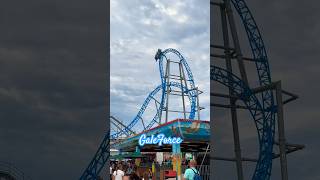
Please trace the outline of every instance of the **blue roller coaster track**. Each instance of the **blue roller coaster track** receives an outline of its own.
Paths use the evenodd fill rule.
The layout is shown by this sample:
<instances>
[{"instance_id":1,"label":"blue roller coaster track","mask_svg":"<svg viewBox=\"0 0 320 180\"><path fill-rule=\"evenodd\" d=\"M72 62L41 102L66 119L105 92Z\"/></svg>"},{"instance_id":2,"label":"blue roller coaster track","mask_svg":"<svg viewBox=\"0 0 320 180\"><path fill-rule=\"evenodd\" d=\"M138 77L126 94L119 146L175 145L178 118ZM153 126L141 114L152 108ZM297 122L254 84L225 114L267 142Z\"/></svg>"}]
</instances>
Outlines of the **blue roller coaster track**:
<instances>
[{"instance_id":1,"label":"blue roller coaster track","mask_svg":"<svg viewBox=\"0 0 320 180\"><path fill-rule=\"evenodd\" d=\"M259 159L252 179L257 180L265 180L270 179L271 171L272 167L273 151L275 128L275 114L277 113L277 109L274 103L274 98L272 90L266 90L261 93L261 99L262 112L264 112L264 119L259 121L255 121L256 123L259 139L260 148ZM232 2L241 19L246 31L247 36L249 41L253 57L256 61L256 69L258 74L260 86L265 86L271 84L271 75L269 67L267 55L263 40L257 25L249 9L244 0L232 0Z\"/></svg>"},{"instance_id":2,"label":"blue roller coaster track","mask_svg":"<svg viewBox=\"0 0 320 180\"><path fill-rule=\"evenodd\" d=\"M254 173L252 177L253 180L269 180L271 175L275 129L275 116L277 112L276 106L274 103L274 96L272 90L267 90L255 95L248 85L247 85L239 78L237 76L226 70L216 66L210 66L210 79L230 88L234 94L240 97L240 98L247 107L255 123L258 135L259 143L259 156ZM187 72L188 82L190 82L191 88L182 87L174 83L170 83L169 86L179 87L188 94L191 104L191 112L189 116L190 119L194 119L195 114L196 92L192 89L195 87L191 71L187 63L180 53L173 49L168 49L164 51L159 50L154 58L159 61L159 66L161 81L161 85L151 92L145 101L137 115L128 126L118 133L111 135L107 132L94 157L80 178L82 180L96 179L101 170L108 159L109 155L109 138L117 138L124 134L128 134L130 129L140 120L139 115L143 114L151 99L155 94L162 90L162 95L161 108L163 108L166 95L164 89L167 85L165 80L165 76L163 68L163 62L166 58L166 53L173 53L179 56ZM244 0L230 0L240 17L248 38L251 49L252 55L254 59L259 80L260 86L265 86L271 84L271 78L267 55L263 40L256 23L249 9ZM147 128L151 128L159 117L159 112L163 109L159 109Z\"/></svg>"},{"instance_id":3,"label":"blue roller coaster track","mask_svg":"<svg viewBox=\"0 0 320 180\"><path fill-rule=\"evenodd\" d=\"M160 105L157 110L154 116L144 130L147 130L153 127L155 123L159 121L161 115L161 111L165 110L166 95L166 87L172 88L174 87L180 89L187 95L190 102L190 111L188 119L193 120L195 116L197 110L196 109L198 90L196 89L191 70L185 58L175 49L170 48L163 51L158 50L155 56L155 60L158 61L161 81L161 85L158 86L148 95L140 109L135 117L126 127L115 133L111 134L107 134L100 145L94 157L83 174L80 178L81 180L88 179L96 179L100 171L101 171L109 156L109 152L108 151L110 143L109 144L109 139L116 139L124 135L128 136L132 135L132 129L138 122L142 120L142 117L151 100L155 99L155 95L161 91L161 96ZM174 81L167 82L164 67L169 60L168 55L170 54L176 56L179 60L179 62L186 71L187 75L186 82L188 82L186 86Z\"/></svg>"},{"instance_id":4,"label":"blue roller coaster track","mask_svg":"<svg viewBox=\"0 0 320 180\"><path fill-rule=\"evenodd\" d=\"M277 112L277 109L274 103L274 96L272 90L267 90L260 93L260 98L258 98L242 80L226 70L215 66L211 66L210 71L210 76L211 80L216 81L230 88L236 94L241 97L241 100L245 103L253 118L257 129L259 142L259 157L252 179L255 180L269 180L271 174L273 154L274 137L275 131L275 116ZM263 40L258 27L249 9L244 0L230 0L239 15L246 32L250 45L253 58L254 58L260 86L265 86L271 84L271 77L266 50L264 44ZM233 86L231 88L228 82Z\"/></svg>"},{"instance_id":5,"label":"blue roller coaster track","mask_svg":"<svg viewBox=\"0 0 320 180\"><path fill-rule=\"evenodd\" d=\"M115 139L119 137L124 134L130 135L131 129L136 125L138 121L140 121L142 116L149 104L156 94L162 90L161 101L160 99L160 104L155 115L149 124L147 125L145 130L152 128L155 123L159 121L160 115L160 111L164 110L164 106L166 101L166 90L167 84L165 76L164 67L164 62L168 61L167 54L172 53L176 55L185 68L187 73L188 78L187 80L190 84L190 88L184 86L179 83L175 82L169 82L168 87L175 87L180 89L186 94L187 94L191 104L191 110L189 115L189 119L194 119L196 113L196 109L197 93L195 89L195 86L192 73L190 68L187 63L184 57L175 49L170 48L163 51L159 49L155 57L159 64L159 69L161 81L161 84L152 91L145 100L139 111L135 117L127 126L127 127L116 133L111 134L110 138Z\"/></svg>"}]
</instances>

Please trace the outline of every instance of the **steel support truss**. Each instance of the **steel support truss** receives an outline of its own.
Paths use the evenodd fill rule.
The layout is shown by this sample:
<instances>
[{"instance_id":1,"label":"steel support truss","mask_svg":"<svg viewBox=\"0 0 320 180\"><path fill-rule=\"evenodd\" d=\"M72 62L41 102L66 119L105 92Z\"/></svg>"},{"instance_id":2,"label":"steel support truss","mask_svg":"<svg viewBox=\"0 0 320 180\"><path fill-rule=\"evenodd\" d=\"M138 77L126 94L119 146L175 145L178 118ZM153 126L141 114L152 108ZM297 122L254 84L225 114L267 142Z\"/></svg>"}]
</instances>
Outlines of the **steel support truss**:
<instances>
[{"instance_id":1,"label":"steel support truss","mask_svg":"<svg viewBox=\"0 0 320 180\"><path fill-rule=\"evenodd\" d=\"M269 180L271 175L272 165L273 159L280 158L281 172L281 176L282 180L288 180L287 163L286 154L305 148L303 145L290 144L286 142L283 114L283 105L298 98L292 93L282 90L280 81L275 83L271 81L271 76L266 52L261 35L251 13L244 0L223 0L220 2L210 2L211 11L220 10L223 45L219 45L212 42L210 44L211 50L211 58L210 79L229 88L229 93L223 93L215 92L213 86L211 86L211 96L230 99L228 104L215 103L211 98L211 107L230 109L232 121L233 129L234 147L235 157L218 157L211 151L211 160L218 160L231 161L236 163L238 180L244 180L242 162L245 161L256 163L256 167L252 177L253 180ZM237 110L248 110L253 118L257 131L259 142L259 158L252 158L242 157L237 114ZM233 9L235 9L240 18L245 29L252 53L252 57L243 57L239 41L233 13ZM255 63L259 84L259 88L252 88L249 84L244 62ZM236 61L238 65L239 78L233 72L232 61ZM219 67L215 64L216 60L225 60L225 68ZM276 145L279 149L279 153L274 153L273 149ZM290 97L283 101L283 94ZM223 50L223 53L216 53L217 50ZM230 43L229 35L231 35L232 43ZM211 17L212 24L215 18ZM276 139L276 131L279 139Z\"/></svg>"},{"instance_id":2,"label":"steel support truss","mask_svg":"<svg viewBox=\"0 0 320 180\"><path fill-rule=\"evenodd\" d=\"M203 108L199 104L199 96L202 92L195 85L191 70L185 58L175 49L170 48L163 51L159 49L155 56L155 60L159 63L159 68L161 84L151 91L145 100L137 114L128 124L124 124L124 123L111 115L110 118L111 123L116 129L110 134L107 132L95 155L80 178L80 180L91 180L96 179L107 161L109 157L110 140L112 141L111 145L118 142L123 138L136 134L136 132L132 129L137 125L138 121L142 123L143 129L139 133L150 129L156 124L161 124L168 121L168 114L173 112L178 113L182 113L184 118L187 118L191 120L200 119L200 112ZM181 96L183 105L182 111L169 109L169 95L176 95ZM155 101L156 112L152 119L148 122L144 120L143 115L152 101ZM171 73L170 68L171 64L177 64L179 68L179 72L175 74ZM187 112L185 104L186 98L190 103L190 110ZM175 56L177 60L173 61L168 58L169 54ZM161 92L160 99L156 99L156 95ZM163 116L162 112L165 112L165 116L164 121L161 121Z\"/></svg>"}]
</instances>

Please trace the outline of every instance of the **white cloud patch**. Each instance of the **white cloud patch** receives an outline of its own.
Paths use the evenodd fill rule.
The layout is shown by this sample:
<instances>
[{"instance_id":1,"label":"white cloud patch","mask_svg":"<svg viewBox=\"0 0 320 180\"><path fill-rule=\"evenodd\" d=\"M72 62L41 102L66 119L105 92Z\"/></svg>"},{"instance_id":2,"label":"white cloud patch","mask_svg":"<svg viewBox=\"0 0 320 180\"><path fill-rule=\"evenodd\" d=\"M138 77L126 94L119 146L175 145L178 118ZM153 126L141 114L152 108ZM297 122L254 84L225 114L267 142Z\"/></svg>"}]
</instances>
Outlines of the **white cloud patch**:
<instances>
[{"instance_id":1,"label":"white cloud patch","mask_svg":"<svg viewBox=\"0 0 320 180\"><path fill-rule=\"evenodd\" d=\"M111 114L121 119L126 123L130 122L137 113L148 94L160 84L159 70L154 58L157 49L175 48L185 57L192 71L196 85L204 92L200 97L201 106L206 107L201 113L201 119L209 120L210 99L209 90L210 86L209 75L209 29L210 25L209 4L209 0L178 0L174 1L164 0L111 0L111 40L110 44L111 48L111 68L110 72ZM150 116L146 110L148 118Z\"/></svg>"}]
</instances>

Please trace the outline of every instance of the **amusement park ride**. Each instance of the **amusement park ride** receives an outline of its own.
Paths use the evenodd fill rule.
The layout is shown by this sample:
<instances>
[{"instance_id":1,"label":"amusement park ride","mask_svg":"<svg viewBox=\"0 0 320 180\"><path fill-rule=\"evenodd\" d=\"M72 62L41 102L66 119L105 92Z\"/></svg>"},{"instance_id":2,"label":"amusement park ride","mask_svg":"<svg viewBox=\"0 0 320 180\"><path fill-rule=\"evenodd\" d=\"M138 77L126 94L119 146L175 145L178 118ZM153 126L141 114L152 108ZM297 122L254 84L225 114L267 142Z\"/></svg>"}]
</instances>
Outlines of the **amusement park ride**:
<instances>
[{"instance_id":1,"label":"amusement park ride","mask_svg":"<svg viewBox=\"0 0 320 180\"><path fill-rule=\"evenodd\" d=\"M244 161L257 163L252 178L254 180L269 180L271 176L272 166L273 159L280 158L281 180L288 180L288 176L286 154L305 148L303 145L290 144L286 142L285 134L283 105L298 98L299 97L282 89L281 85L281 81L273 82L271 78L267 55L263 40L256 23L249 9L244 0L225 0L217 2L210 1L211 12L216 12L218 15L211 16L211 23L220 29L216 31L211 31L210 53L211 61L210 72L211 88L211 116L216 108L225 108L230 109L232 123L235 157L215 157L216 151L212 150L210 153L211 160L210 164L214 164L216 160L231 161L236 163L237 175L237 179L243 180L244 178L242 162ZM248 158L242 157L239 132L237 110L245 110L249 111L254 122L257 131L259 143L259 154L258 158ZM248 39L251 51L251 57L246 57L242 55L242 47L239 39L233 9L238 14ZM248 76L245 66L245 62L254 64L257 76L255 80L253 75ZM225 104L216 103L217 98L224 98L229 102ZM226 93L217 92L219 85L228 89ZM283 95L285 95L289 98L283 101ZM212 127L215 120L211 118ZM279 154L273 151L278 148ZM211 173L215 173L211 168ZM218 44L219 40L221 44Z\"/></svg>"},{"instance_id":2,"label":"amusement park ride","mask_svg":"<svg viewBox=\"0 0 320 180\"><path fill-rule=\"evenodd\" d=\"M211 11L216 11L220 12L220 23L222 44L217 44L215 40L210 42L210 49L211 111L211 115L214 114L214 108L226 108L230 110L233 133L234 147L234 151L235 157L219 157L215 156L216 151L212 148L210 152L210 162L212 166L218 160L235 162L237 171L237 180L244 180L243 169L243 161L252 162L256 164L252 177L253 180L269 180L271 176L273 160L280 158L281 174L281 180L288 180L287 163L286 157L288 153L303 149L303 145L290 144L286 142L285 133L283 112L283 105L298 98L297 96L282 89L281 85L281 81L273 82L271 78L267 55L263 40L256 23L249 9L244 0L222 0L219 2L210 2ZM108 160L109 156L109 147L119 144L130 137L141 133L170 122L170 113L181 113L183 119L187 119L195 121L200 119L200 113L199 96L202 92L195 86L191 70L183 56L176 49L167 49L163 51L159 50L154 57L159 65L161 84L152 91L147 97L137 115L127 124L119 120L113 116L110 116L111 129L106 134L96 153L79 180L96 179L102 169ZM240 109L249 111L255 125L259 142L259 153L258 158L247 158L242 156L237 113ZM242 47L239 39L233 10L235 10L239 16L247 36L251 51L251 57L246 57L242 55ZM180 96L182 103L182 110L174 110L169 108L171 101L171 96ZM257 76L255 81L253 76L248 76L245 62L254 63ZM154 115L151 118L145 118L146 111L153 108ZM229 102L225 104L217 103L213 98L224 98ZM221 86L227 89L227 92L218 92L216 86ZM170 69L174 66L178 66L178 73L174 75ZM214 32L210 35L215 39L218 33ZM211 118L210 125L214 127L214 119ZM217 19L216 17L211 17L212 24ZM215 174L214 169L211 168L210 174ZM288 99L283 98L283 95L287 95ZM211 139L211 148L214 145ZM186 108L189 104L190 111ZM277 148L279 153L275 152ZM219 62L221 59L223 63Z\"/></svg>"},{"instance_id":3,"label":"amusement park ride","mask_svg":"<svg viewBox=\"0 0 320 180\"><path fill-rule=\"evenodd\" d=\"M167 132L168 129L164 128L163 125L173 124L177 124L178 129L180 136L184 135L183 131L189 131L184 127L192 125L192 121L198 122L198 128L205 132L193 138L198 138L200 141L205 135L203 134L209 134L209 124L205 123L200 126L200 111L204 108L199 106L199 96L202 92L196 87L191 70L185 58L177 50L169 48L163 51L159 49L155 55L155 59L159 66L161 85L157 86L147 97L137 114L129 124L125 124L113 116L110 116L110 137L107 133L97 152L82 176L80 179L96 179L96 178L106 162L109 156L109 146L119 148L125 144L128 151L128 144L136 140L137 135L143 132L149 132L156 129L161 129L162 132ZM176 102L170 101L178 99L173 97L180 97L181 106L177 106ZM154 113L153 117L148 116L149 112ZM191 139L190 134L193 132L189 132L189 136L184 138ZM176 119L179 117L178 113L184 119ZM172 121L169 118L174 117L176 120ZM182 148L186 149L188 147L184 146ZM207 150L205 146L204 151Z\"/></svg>"}]
</instances>

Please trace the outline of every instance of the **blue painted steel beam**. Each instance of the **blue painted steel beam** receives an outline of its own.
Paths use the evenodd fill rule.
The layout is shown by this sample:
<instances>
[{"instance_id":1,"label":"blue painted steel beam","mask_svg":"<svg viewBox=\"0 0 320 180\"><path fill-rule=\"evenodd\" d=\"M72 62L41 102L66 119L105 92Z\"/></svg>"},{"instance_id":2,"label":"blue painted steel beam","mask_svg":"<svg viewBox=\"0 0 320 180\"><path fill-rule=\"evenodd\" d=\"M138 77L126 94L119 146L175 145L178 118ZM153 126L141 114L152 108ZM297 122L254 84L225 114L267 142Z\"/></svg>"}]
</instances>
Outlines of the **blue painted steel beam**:
<instances>
[{"instance_id":1,"label":"blue painted steel beam","mask_svg":"<svg viewBox=\"0 0 320 180\"><path fill-rule=\"evenodd\" d=\"M165 91L167 86L180 88L187 94L191 105L190 110L189 119L194 119L196 111L197 98L198 94L196 89L195 91L195 86L192 73L190 68L188 65L186 59L176 50L171 48L163 51L158 50L155 56L156 61L158 61L159 65L159 69L161 81L161 85L157 87L148 95L137 114L129 124L123 129L115 133L110 135L110 139L115 139L125 134L129 135L131 131L132 133L132 128L139 122L150 102L161 89L162 94L160 104L158 108L156 113L150 123L146 126L146 130L147 130L153 127L154 123L158 121L160 117L160 113L164 108L166 97ZM190 88L184 86L179 83L175 82L171 82L167 85L164 72L163 65L167 59L166 55L171 53L175 55L179 58L182 65L185 69L187 73L187 82L189 82ZM84 172L80 179L80 180L91 179L95 179L98 175L109 157L108 146L109 148L109 133L108 131L101 144L98 149L94 157Z\"/></svg>"},{"instance_id":2,"label":"blue painted steel beam","mask_svg":"<svg viewBox=\"0 0 320 180\"><path fill-rule=\"evenodd\" d=\"M260 149L259 160L256 166L255 172L252 179L257 180L266 180L270 179L271 172L272 166L272 156L274 140L275 128L275 119L276 109L274 103L274 96L272 90L267 90L259 94L262 100L261 104L264 109L274 109L274 111L269 111L265 112L264 126L260 133L263 138L260 142ZM252 14L249 9L244 0L232 0L232 2L241 19L247 34L253 57L255 59L260 60L255 63L259 79L260 86L265 86L271 84L271 75L268 62L268 59L264 43L258 27L254 19Z\"/></svg>"},{"instance_id":3,"label":"blue painted steel beam","mask_svg":"<svg viewBox=\"0 0 320 180\"><path fill-rule=\"evenodd\" d=\"M261 98L256 98L259 102L261 110L260 112L254 111L253 112L251 108L249 109L255 121L257 129L259 141L259 159L256 166L252 179L255 180L269 180L270 178L272 166L272 156L274 140L275 128L275 115L277 111L274 104L274 95L272 90L267 90L258 94ZM264 44L263 40L258 27L254 19L252 14L249 9L244 0L231 0L234 7L239 15L246 32L248 40L250 45L253 58L254 58L260 86L265 86L271 84L271 77L266 50ZM211 80L214 80L224 84L228 78L228 77L224 75L229 73L225 70L217 67L211 67ZM236 87L249 89L249 87L245 87L239 78L236 78L234 81ZM255 97L254 96L250 90L245 90L242 95ZM246 102L248 107L256 106L257 102L251 101ZM234 90L238 91L241 89L236 89ZM242 99L245 101L247 99ZM260 115L263 113L263 116ZM234 75L231 76L235 77ZM233 81L232 79L229 80Z\"/></svg>"},{"instance_id":4,"label":"blue painted steel beam","mask_svg":"<svg viewBox=\"0 0 320 180\"><path fill-rule=\"evenodd\" d=\"M110 140L109 133L106 133L106 134L96 153L91 161L85 170L82 175L79 179L82 180L95 180L97 179L100 172L109 158L110 154L110 148L109 150L110 144Z\"/></svg>"},{"instance_id":5,"label":"blue painted steel beam","mask_svg":"<svg viewBox=\"0 0 320 180\"><path fill-rule=\"evenodd\" d=\"M257 130L259 141L259 158L252 180L266 180L270 179L272 164L272 151L274 142L275 120L275 116L276 110L272 91L268 90L260 93L261 101L253 94L249 87L246 86L239 78L223 69L213 66L210 70L210 78L224 85L228 86L230 80L228 76L232 76L233 87L231 88L235 94L239 95L248 108L254 120ZM271 78L267 56L264 44L258 28L252 15L244 0L232 0L232 2L241 19L247 34L254 59L256 59L256 67L259 79L259 82L261 86L269 85L271 82ZM152 96L162 89L162 95L161 108L163 108L165 97L164 90L166 86L165 78L163 70L163 60L167 60L165 54L170 52L174 53L180 57L180 59L187 71L188 79L191 84L191 88L194 87L193 77L190 69L185 60L179 52L173 49L168 49L164 51L159 50L154 58L159 61L159 66L161 81L163 83L148 95ZM90 177L97 177L97 176L105 162L103 153L107 154L110 152L103 152L103 146L100 146L94 158L86 170L82 179L90 179ZM147 98L145 102L142 106L138 114L144 112L150 100ZM128 128L131 129L139 119L134 118L134 120L129 124ZM192 113L195 108L195 101L191 100L191 105ZM190 120L194 118L194 116L189 116ZM155 118L159 118L156 114Z\"/></svg>"}]
</instances>

